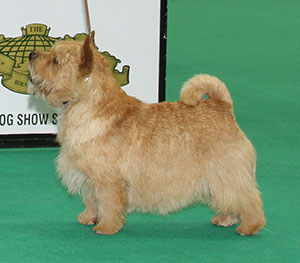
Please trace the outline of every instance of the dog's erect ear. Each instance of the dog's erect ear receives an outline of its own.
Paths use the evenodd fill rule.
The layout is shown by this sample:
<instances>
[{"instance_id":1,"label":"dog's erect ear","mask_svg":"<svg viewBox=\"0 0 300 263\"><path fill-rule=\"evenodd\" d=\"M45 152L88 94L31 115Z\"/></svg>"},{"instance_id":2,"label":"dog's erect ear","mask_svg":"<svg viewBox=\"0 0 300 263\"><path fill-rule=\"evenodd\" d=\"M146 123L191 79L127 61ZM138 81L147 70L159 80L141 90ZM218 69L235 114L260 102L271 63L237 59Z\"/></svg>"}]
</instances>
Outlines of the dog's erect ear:
<instances>
[{"instance_id":1,"label":"dog's erect ear","mask_svg":"<svg viewBox=\"0 0 300 263\"><path fill-rule=\"evenodd\" d=\"M93 63L93 51L91 47L91 40L90 36L87 36L81 49L80 58L79 70L80 72L82 77L88 76L90 73L92 69Z\"/></svg>"}]
</instances>

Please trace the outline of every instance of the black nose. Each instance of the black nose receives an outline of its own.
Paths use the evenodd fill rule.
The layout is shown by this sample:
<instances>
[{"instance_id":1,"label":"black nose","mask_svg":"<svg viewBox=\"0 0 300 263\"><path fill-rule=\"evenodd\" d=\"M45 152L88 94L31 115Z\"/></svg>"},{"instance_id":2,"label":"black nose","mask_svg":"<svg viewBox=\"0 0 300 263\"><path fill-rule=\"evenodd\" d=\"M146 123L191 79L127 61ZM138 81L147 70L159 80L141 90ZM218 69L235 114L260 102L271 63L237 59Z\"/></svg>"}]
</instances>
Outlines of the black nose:
<instances>
[{"instance_id":1,"label":"black nose","mask_svg":"<svg viewBox=\"0 0 300 263\"><path fill-rule=\"evenodd\" d=\"M29 56L29 60L32 60L37 56L36 51L35 53L34 51L30 53Z\"/></svg>"}]
</instances>

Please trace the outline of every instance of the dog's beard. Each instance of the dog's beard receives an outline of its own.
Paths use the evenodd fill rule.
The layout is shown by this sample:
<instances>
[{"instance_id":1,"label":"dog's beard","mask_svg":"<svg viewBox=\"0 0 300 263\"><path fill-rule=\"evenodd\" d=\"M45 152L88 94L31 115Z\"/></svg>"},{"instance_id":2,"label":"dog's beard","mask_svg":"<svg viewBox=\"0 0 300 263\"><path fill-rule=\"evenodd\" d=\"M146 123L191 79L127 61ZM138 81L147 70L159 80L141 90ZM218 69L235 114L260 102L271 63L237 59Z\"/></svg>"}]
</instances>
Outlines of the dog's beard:
<instances>
[{"instance_id":1,"label":"dog's beard","mask_svg":"<svg viewBox=\"0 0 300 263\"><path fill-rule=\"evenodd\" d=\"M38 75L31 74L30 80L28 82L28 91L27 89L28 94L34 95L40 97L45 100L49 102L47 98L50 95L54 88L54 84L50 84L44 80L41 80L38 76ZM57 104L60 104L61 106L65 106L67 105L69 101L65 100L67 101L60 101L62 102Z\"/></svg>"},{"instance_id":2,"label":"dog's beard","mask_svg":"<svg viewBox=\"0 0 300 263\"><path fill-rule=\"evenodd\" d=\"M27 83L27 93L30 95L35 95L36 93L35 85L34 84L31 78L30 78L28 82Z\"/></svg>"},{"instance_id":3,"label":"dog's beard","mask_svg":"<svg viewBox=\"0 0 300 263\"><path fill-rule=\"evenodd\" d=\"M30 63L28 64L28 68L30 72L30 78L27 84L28 84L28 93L34 95L38 95L38 96L42 95L47 96L51 91L47 86L45 82L42 78L40 78L38 73L35 71L35 67Z\"/></svg>"},{"instance_id":4,"label":"dog's beard","mask_svg":"<svg viewBox=\"0 0 300 263\"><path fill-rule=\"evenodd\" d=\"M43 80L38 77L38 75L32 74L28 82L28 93L34 95L36 95L45 99L47 98L52 91L53 89L53 85L50 84Z\"/></svg>"}]
</instances>

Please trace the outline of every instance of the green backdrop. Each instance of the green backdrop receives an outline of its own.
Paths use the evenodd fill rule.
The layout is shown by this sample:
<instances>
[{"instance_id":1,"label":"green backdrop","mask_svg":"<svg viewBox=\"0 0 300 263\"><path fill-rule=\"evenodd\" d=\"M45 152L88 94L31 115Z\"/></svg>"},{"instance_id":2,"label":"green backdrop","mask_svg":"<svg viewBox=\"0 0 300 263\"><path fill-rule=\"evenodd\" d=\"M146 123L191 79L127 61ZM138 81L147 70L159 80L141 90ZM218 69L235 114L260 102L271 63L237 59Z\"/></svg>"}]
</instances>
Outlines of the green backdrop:
<instances>
[{"instance_id":1,"label":"green backdrop","mask_svg":"<svg viewBox=\"0 0 300 263\"><path fill-rule=\"evenodd\" d=\"M164 217L139 214L131 214L123 231L114 236L98 236L93 234L92 227L78 225L76 218L83 208L79 199L68 195L56 178L54 160L57 155L58 149L46 149L0 150L0 262L73 262L138 262L220 262L241 263L278 262L293 263L300 262L300 233L298 225L300 221L300 173L299 157L300 109L299 105L300 93L300 2L291 0L169 0L167 54L167 100L178 100L181 84L196 73L205 73L216 75L226 83L233 97L236 117L240 125L252 141L258 152L257 179L261 190L268 222L267 227L256 237L241 237L234 232L234 228L220 228L212 226L209 221L212 215L208 208L199 206L188 208L178 213Z\"/></svg>"}]
</instances>

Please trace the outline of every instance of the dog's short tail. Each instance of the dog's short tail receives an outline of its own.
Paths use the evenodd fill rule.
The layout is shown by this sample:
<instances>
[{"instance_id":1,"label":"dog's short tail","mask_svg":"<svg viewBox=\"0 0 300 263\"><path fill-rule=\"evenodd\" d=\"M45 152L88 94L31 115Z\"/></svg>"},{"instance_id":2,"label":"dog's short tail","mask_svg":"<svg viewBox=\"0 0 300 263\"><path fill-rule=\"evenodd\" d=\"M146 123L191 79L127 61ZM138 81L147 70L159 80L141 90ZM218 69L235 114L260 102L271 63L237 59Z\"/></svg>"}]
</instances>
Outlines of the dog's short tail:
<instances>
[{"instance_id":1,"label":"dog's short tail","mask_svg":"<svg viewBox=\"0 0 300 263\"><path fill-rule=\"evenodd\" d=\"M202 99L205 94L209 96L210 98L219 100L227 102L231 104L233 103L229 92L225 84L217 78L209 75L203 74L199 74L201 75L196 75L190 79L184 84L180 94L180 98L182 102L189 106L196 106Z\"/></svg>"}]
</instances>

